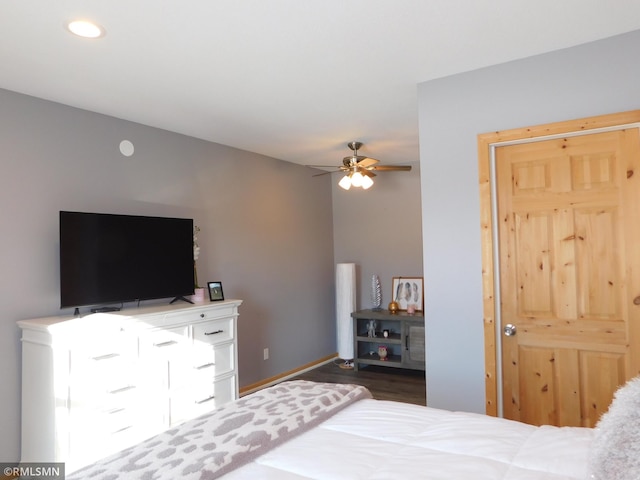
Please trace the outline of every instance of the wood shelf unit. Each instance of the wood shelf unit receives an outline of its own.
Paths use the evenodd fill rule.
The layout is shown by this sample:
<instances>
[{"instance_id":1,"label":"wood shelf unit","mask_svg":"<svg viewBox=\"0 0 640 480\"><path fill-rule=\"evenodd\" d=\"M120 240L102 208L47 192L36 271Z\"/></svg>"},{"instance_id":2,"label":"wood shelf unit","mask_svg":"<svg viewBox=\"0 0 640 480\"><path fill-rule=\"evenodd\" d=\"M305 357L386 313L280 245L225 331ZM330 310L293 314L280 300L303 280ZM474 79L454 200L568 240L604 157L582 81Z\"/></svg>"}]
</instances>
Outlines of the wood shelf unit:
<instances>
[{"instance_id":1,"label":"wood shelf unit","mask_svg":"<svg viewBox=\"0 0 640 480\"><path fill-rule=\"evenodd\" d=\"M421 311L411 315L405 312L392 313L387 310L377 310L368 309L356 311L352 313L354 333L354 369L358 370L361 366L371 365L420 370L425 370L425 340L424 317ZM376 322L375 336L368 336L368 325L371 320ZM385 359L381 359L378 354L378 348L382 345L386 346L388 354ZM389 333L388 337L382 336L386 329Z\"/></svg>"}]
</instances>

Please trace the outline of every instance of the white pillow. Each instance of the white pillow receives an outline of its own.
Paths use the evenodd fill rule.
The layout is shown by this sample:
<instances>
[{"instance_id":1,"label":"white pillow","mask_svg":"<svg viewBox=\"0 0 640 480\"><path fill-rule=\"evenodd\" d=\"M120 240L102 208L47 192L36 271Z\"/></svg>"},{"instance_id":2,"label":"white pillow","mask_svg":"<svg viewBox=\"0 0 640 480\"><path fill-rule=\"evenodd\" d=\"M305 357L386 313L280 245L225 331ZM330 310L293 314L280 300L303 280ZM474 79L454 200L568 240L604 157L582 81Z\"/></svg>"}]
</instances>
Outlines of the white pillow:
<instances>
[{"instance_id":1,"label":"white pillow","mask_svg":"<svg viewBox=\"0 0 640 480\"><path fill-rule=\"evenodd\" d=\"M596 426L594 438L590 454L590 466L591 478L598 480L640 480L640 376L629 381L616 392L613 400L608 410L601 418Z\"/></svg>"}]
</instances>

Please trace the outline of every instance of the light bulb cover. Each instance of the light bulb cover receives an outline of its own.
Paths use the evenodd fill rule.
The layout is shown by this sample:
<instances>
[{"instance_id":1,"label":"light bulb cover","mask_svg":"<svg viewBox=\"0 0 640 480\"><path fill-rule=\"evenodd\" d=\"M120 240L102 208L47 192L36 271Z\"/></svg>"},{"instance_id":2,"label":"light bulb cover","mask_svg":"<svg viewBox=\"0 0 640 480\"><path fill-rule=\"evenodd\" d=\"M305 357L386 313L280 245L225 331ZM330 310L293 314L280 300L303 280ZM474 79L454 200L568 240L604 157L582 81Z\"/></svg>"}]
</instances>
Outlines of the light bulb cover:
<instances>
[{"instance_id":1,"label":"light bulb cover","mask_svg":"<svg viewBox=\"0 0 640 480\"><path fill-rule=\"evenodd\" d=\"M361 187L363 182L363 176L360 172L356 172L352 175L351 182L354 187Z\"/></svg>"},{"instance_id":2,"label":"light bulb cover","mask_svg":"<svg viewBox=\"0 0 640 480\"><path fill-rule=\"evenodd\" d=\"M362 188L365 190L371 187L374 183L372 179L368 176L363 176L362 184Z\"/></svg>"},{"instance_id":3,"label":"light bulb cover","mask_svg":"<svg viewBox=\"0 0 640 480\"><path fill-rule=\"evenodd\" d=\"M340 181L338 184L340 187L346 190L349 190L351 187L352 183L351 179L349 175L345 175Z\"/></svg>"}]
</instances>

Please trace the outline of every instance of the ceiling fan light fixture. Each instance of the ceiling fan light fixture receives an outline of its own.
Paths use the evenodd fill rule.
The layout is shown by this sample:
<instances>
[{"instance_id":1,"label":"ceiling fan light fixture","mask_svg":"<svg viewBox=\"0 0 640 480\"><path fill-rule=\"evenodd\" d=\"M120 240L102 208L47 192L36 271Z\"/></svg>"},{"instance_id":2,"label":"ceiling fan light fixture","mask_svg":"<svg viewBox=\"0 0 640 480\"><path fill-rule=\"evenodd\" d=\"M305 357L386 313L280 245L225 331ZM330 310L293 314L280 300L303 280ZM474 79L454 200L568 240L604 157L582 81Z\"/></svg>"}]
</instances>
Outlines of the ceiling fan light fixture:
<instances>
[{"instance_id":1,"label":"ceiling fan light fixture","mask_svg":"<svg viewBox=\"0 0 640 480\"><path fill-rule=\"evenodd\" d=\"M349 173L342 178L338 184L339 186L345 190L349 190L351 187L352 183Z\"/></svg>"},{"instance_id":2,"label":"ceiling fan light fixture","mask_svg":"<svg viewBox=\"0 0 640 480\"><path fill-rule=\"evenodd\" d=\"M337 171L342 172L345 174L337 184L345 190L350 190L351 186L368 190L374 183L373 177L377 176L376 171L410 171L412 166L406 165L379 165L379 160L366 156L358 155L358 149L362 146L362 142L348 142L348 146L353 152L352 156L343 157L342 165L337 167ZM333 171L329 170L312 176L319 176L334 173ZM326 168L326 165L306 165L312 168Z\"/></svg>"}]
</instances>

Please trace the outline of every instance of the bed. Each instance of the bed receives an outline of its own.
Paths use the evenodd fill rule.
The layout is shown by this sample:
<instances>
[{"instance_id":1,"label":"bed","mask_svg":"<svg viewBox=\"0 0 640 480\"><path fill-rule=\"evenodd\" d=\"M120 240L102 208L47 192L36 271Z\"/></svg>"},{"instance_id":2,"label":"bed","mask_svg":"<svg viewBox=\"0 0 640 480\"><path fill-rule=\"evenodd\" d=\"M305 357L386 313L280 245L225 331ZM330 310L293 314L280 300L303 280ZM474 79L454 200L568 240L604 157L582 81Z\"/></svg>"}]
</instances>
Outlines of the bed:
<instances>
[{"instance_id":1,"label":"bed","mask_svg":"<svg viewBox=\"0 0 640 480\"><path fill-rule=\"evenodd\" d=\"M163 479L240 480L364 479L371 480L405 479L454 480L632 480L640 479L640 381L635 379L619 390L610 409L595 429L570 427L534 426L478 414L448 411L397 402L374 400L368 390L361 386L295 381L286 382L264 389L68 475L68 480Z\"/></svg>"}]
</instances>

